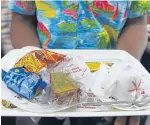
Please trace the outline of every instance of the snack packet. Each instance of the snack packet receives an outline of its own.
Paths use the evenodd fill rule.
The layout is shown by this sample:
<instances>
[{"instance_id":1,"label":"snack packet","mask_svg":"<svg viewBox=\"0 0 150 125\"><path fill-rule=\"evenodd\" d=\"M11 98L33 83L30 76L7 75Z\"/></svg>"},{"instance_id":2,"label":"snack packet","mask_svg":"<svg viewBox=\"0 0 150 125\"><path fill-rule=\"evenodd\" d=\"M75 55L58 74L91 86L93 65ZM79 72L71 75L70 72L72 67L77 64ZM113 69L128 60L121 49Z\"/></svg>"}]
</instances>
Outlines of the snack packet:
<instances>
[{"instance_id":1,"label":"snack packet","mask_svg":"<svg viewBox=\"0 0 150 125\"><path fill-rule=\"evenodd\" d=\"M43 68L47 68L48 63L49 64L54 64L55 62L55 64L62 60L65 56L66 55L55 53L56 52L52 52L48 50L36 50L32 51L27 54L20 59L14 66L15 67L23 67L30 72L35 73L40 72Z\"/></svg>"},{"instance_id":2,"label":"snack packet","mask_svg":"<svg viewBox=\"0 0 150 125\"><path fill-rule=\"evenodd\" d=\"M43 81L42 80L37 74L34 74L25 70L25 69L21 67L16 67L18 68L13 68L11 69L7 72L3 70L2 71L2 79L7 86L9 88L20 95L30 100L35 96L41 93L42 90L46 87L46 83Z\"/></svg>"},{"instance_id":3,"label":"snack packet","mask_svg":"<svg viewBox=\"0 0 150 125\"><path fill-rule=\"evenodd\" d=\"M9 88L22 97L20 98L22 99L17 98L14 94L12 98L9 98L9 101L13 102L18 108L22 108L28 110L26 111L38 112L51 112L60 111L81 103L85 100L87 96L86 91L85 89L87 85L89 80L88 79L91 74L90 70L89 69L85 63L84 59L83 59L79 57L72 57L57 53L46 50L35 50L30 52L24 56L16 63L14 68L11 69L7 72L3 70L2 77L2 79L7 86ZM31 57L32 60L30 61L30 58L27 57ZM33 81L32 77L33 75L34 79ZM34 60L34 64L32 61L33 60ZM42 110L38 111L38 109ZM32 80L27 80L30 79Z\"/></svg>"}]
</instances>

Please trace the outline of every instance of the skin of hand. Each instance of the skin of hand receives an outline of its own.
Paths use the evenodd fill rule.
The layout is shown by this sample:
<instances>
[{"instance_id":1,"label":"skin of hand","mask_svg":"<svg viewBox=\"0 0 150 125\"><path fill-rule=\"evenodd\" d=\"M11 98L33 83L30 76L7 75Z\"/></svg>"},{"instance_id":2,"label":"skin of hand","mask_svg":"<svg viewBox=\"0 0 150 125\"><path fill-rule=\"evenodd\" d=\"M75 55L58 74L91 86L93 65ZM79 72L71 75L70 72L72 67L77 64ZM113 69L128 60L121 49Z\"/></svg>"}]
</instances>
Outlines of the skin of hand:
<instances>
[{"instance_id":1,"label":"skin of hand","mask_svg":"<svg viewBox=\"0 0 150 125\"><path fill-rule=\"evenodd\" d=\"M147 16L143 16L136 18L132 19L128 19L119 37L119 39L117 45L117 49L124 50L131 54L134 57L140 61L143 54L146 48L147 43L148 39L147 26Z\"/></svg>"},{"instance_id":2,"label":"skin of hand","mask_svg":"<svg viewBox=\"0 0 150 125\"><path fill-rule=\"evenodd\" d=\"M36 27L37 21L35 16L31 16L23 15L13 12L12 15L11 27L10 32L11 40L14 47L15 48L17 49L20 48L27 46L33 46L40 47L40 44L36 30Z\"/></svg>"}]
</instances>

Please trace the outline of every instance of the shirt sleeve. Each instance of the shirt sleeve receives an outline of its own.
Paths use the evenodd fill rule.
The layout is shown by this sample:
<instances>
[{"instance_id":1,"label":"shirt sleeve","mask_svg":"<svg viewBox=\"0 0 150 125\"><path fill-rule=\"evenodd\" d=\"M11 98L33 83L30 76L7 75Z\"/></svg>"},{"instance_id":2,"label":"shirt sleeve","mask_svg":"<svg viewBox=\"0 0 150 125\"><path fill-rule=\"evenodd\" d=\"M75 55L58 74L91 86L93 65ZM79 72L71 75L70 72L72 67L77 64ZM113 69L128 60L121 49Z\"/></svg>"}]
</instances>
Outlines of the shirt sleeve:
<instances>
[{"instance_id":1,"label":"shirt sleeve","mask_svg":"<svg viewBox=\"0 0 150 125\"><path fill-rule=\"evenodd\" d=\"M150 1L148 0L139 0L135 1L132 1L129 8L128 18L134 18L142 16L148 14L150 14Z\"/></svg>"},{"instance_id":2,"label":"shirt sleeve","mask_svg":"<svg viewBox=\"0 0 150 125\"><path fill-rule=\"evenodd\" d=\"M15 0L10 0L9 4L9 8L11 11L26 15L35 15L36 7L35 6L35 2L34 1L24 0L19 0L21 1Z\"/></svg>"}]
</instances>

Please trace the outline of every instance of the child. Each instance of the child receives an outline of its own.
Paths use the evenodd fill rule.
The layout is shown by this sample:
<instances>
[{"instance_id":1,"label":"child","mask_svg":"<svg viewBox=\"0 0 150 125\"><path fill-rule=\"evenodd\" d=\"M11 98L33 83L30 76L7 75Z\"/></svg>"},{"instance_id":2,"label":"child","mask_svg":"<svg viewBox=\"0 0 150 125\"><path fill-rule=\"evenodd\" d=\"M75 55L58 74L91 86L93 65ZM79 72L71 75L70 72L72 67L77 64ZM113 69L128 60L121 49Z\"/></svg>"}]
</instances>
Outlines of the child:
<instances>
[{"instance_id":1,"label":"child","mask_svg":"<svg viewBox=\"0 0 150 125\"><path fill-rule=\"evenodd\" d=\"M77 1L73 0L65 1L48 1L44 0L40 1L16 1L14 0L10 2L10 8L13 12L12 16L11 33L11 39L13 44L15 48L20 48L26 46L36 46L44 48L57 49L119 49L124 50L128 52L136 58L140 60L144 51L146 46L147 40L146 19L144 15L150 12L150 2L145 0L146 1L133 1L123 0L125 1L93 0L95 1L89 0ZM115 124L124 125L127 118L117 118ZM139 123L139 119L135 117L130 118L130 123L135 125ZM45 125L49 123L47 118Z\"/></svg>"}]
</instances>

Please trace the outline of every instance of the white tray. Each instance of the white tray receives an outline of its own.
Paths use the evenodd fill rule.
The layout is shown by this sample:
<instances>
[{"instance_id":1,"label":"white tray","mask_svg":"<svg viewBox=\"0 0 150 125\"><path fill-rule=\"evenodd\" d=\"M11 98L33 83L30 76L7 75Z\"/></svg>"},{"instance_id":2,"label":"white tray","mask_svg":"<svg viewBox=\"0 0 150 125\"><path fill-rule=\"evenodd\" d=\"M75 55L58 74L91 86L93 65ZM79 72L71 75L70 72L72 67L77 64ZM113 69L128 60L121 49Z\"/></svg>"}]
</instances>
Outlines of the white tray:
<instances>
[{"instance_id":1,"label":"white tray","mask_svg":"<svg viewBox=\"0 0 150 125\"><path fill-rule=\"evenodd\" d=\"M113 111L93 112L87 113L88 110L78 109L78 110L75 108L68 109L61 112L53 113L48 113L48 112L44 114L42 113L36 113L26 112L20 109L10 109L2 108L1 115L4 116L34 116L53 117L67 117L67 116L71 117L75 117L79 116L83 117L90 116L126 116L131 115L150 115L150 110L146 111ZM138 65L138 61L131 56L127 53L123 51L119 50L109 50L111 51L103 50L51 50L60 53L68 54L73 56L77 56L79 55L84 57L88 62L107 61L115 63L120 62L131 62L137 65ZM2 68L6 70L9 70L13 66L16 61L17 60L28 52L37 48L32 47L27 47L23 49L17 49L12 51L5 56L2 60ZM7 63L11 60L6 60L12 58L13 55L15 55L15 59L10 61L12 62L11 63ZM3 85L2 88L2 98L5 92L3 92ZM142 65L141 68L142 70ZM22 109L24 109L23 107Z\"/></svg>"},{"instance_id":2,"label":"white tray","mask_svg":"<svg viewBox=\"0 0 150 125\"><path fill-rule=\"evenodd\" d=\"M9 109L2 107L1 110L1 116L14 116L18 117L16 116L22 117L20 116L27 117L96 117L113 116L136 116L134 115L139 116L146 116L150 115L150 110L144 111L113 111L97 112L77 112L72 110L68 110L70 109L61 112L51 113L37 113L27 112L17 108L15 109Z\"/></svg>"}]
</instances>

